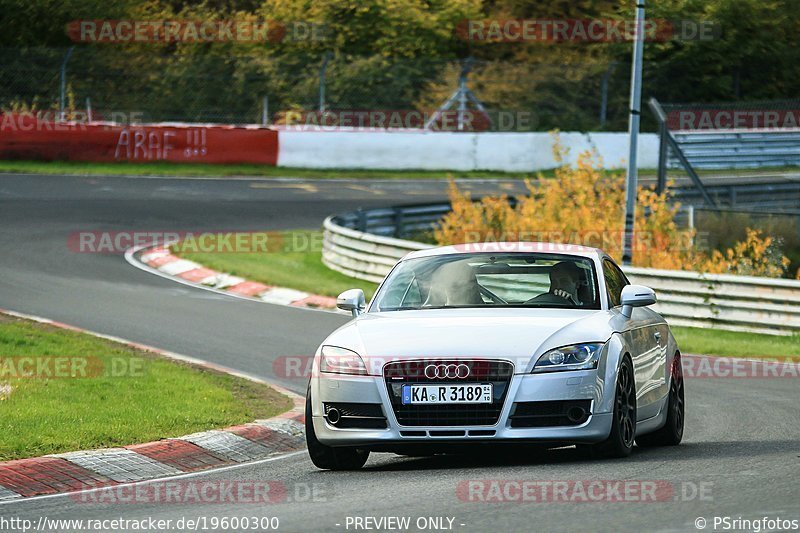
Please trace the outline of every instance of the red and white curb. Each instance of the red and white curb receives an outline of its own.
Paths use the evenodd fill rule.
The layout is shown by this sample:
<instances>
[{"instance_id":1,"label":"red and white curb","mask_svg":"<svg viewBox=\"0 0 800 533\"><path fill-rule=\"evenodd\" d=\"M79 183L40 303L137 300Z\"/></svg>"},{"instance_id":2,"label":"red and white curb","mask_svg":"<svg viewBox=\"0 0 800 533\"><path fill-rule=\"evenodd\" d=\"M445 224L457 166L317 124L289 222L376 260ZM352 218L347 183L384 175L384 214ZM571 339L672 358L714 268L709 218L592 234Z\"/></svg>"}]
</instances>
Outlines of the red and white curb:
<instances>
[{"instance_id":1,"label":"red and white curb","mask_svg":"<svg viewBox=\"0 0 800 533\"><path fill-rule=\"evenodd\" d=\"M244 463L267 460L304 449L304 397L251 375L191 357L162 350L123 339L90 331L40 317L6 310L0 310L4 314L88 334L205 368L225 373L267 385L290 398L294 405L291 410L272 418L217 430L206 431L180 437L122 447L63 453L34 458L0 462L0 503L31 497L81 491L190 473Z\"/></svg>"},{"instance_id":2,"label":"red and white curb","mask_svg":"<svg viewBox=\"0 0 800 533\"><path fill-rule=\"evenodd\" d=\"M271 286L207 268L195 262L173 255L169 249L161 245L136 247L126 250L125 258L128 263L138 268L184 284L241 298L274 304L324 310L336 310L336 298L323 296L287 288Z\"/></svg>"}]
</instances>

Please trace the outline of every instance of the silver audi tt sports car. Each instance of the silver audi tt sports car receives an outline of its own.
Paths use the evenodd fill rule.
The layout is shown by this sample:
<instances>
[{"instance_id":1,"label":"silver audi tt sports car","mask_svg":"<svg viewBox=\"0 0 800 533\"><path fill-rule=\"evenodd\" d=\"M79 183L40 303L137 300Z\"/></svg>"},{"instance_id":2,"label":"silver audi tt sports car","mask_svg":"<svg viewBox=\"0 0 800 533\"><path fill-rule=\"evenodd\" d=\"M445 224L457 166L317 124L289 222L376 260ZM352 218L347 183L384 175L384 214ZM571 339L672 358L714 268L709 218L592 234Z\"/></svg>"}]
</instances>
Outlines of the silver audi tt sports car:
<instances>
[{"instance_id":1,"label":"silver audi tt sports car","mask_svg":"<svg viewBox=\"0 0 800 533\"><path fill-rule=\"evenodd\" d=\"M362 467L372 450L411 455L441 453L479 446L509 444L560 446L575 444L598 457L623 457L630 454L633 446L677 445L682 439L684 422L684 388L679 349L666 321L647 306L656 302L655 293L647 287L631 285L623 272L604 251L580 246L536 243L495 243L443 247L411 253L394 266L367 307L362 290L353 289L339 295L338 307L351 312L354 319L331 334L316 351L306 402L306 437L312 463L322 469L353 469Z\"/></svg>"}]
</instances>

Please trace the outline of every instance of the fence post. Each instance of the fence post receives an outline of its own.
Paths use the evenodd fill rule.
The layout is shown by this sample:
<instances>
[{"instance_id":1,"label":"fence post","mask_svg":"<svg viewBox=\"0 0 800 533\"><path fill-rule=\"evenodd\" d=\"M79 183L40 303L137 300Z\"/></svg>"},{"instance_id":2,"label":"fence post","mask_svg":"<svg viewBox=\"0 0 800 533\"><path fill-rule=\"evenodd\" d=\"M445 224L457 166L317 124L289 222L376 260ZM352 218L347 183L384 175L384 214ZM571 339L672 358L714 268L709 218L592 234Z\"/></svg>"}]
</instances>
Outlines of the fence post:
<instances>
[{"instance_id":1,"label":"fence post","mask_svg":"<svg viewBox=\"0 0 800 533\"><path fill-rule=\"evenodd\" d=\"M262 99L262 126L268 126L269 122L268 105L268 97L266 94Z\"/></svg>"},{"instance_id":2,"label":"fence post","mask_svg":"<svg viewBox=\"0 0 800 533\"><path fill-rule=\"evenodd\" d=\"M65 119L65 109L66 87L66 72L67 64L74 50L74 46L71 46L67 51L61 65L60 76L60 82L59 118L62 123Z\"/></svg>"},{"instance_id":3,"label":"fence post","mask_svg":"<svg viewBox=\"0 0 800 533\"><path fill-rule=\"evenodd\" d=\"M600 115L599 117L600 123L601 130L605 125L607 118L608 89L610 78L616 67L616 61L612 61L602 76L601 85L601 98Z\"/></svg>"},{"instance_id":4,"label":"fence post","mask_svg":"<svg viewBox=\"0 0 800 533\"><path fill-rule=\"evenodd\" d=\"M322 64L320 68L319 77L319 112L324 113L326 109L326 74L328 63L332 56L332 54L329 50L324 56Z\"/></svg>"}]
</instances>

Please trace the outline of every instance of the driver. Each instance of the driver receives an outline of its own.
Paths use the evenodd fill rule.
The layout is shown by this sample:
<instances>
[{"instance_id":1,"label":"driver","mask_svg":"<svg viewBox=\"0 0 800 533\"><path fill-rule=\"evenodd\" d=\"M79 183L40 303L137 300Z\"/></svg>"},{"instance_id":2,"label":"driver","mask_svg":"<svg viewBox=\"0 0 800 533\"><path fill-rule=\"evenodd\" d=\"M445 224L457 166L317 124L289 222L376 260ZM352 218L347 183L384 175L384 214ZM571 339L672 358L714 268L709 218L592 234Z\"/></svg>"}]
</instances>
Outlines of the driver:
<instances>
[{"instance_id":1,"label":"driver","mask_svg":"<svg viewBox=\"0 0 800 533\"><path fill-rule=\"evenodd\" d=\"M581 269L574 262L568 261L563 261L554 265L549 272L550 284L550 290L528 301L529 303L550 304L556 304L563 305L566 303L578 306L581 305L578 295L578 289L580 285Z\"/></svg>"}]
</instances>

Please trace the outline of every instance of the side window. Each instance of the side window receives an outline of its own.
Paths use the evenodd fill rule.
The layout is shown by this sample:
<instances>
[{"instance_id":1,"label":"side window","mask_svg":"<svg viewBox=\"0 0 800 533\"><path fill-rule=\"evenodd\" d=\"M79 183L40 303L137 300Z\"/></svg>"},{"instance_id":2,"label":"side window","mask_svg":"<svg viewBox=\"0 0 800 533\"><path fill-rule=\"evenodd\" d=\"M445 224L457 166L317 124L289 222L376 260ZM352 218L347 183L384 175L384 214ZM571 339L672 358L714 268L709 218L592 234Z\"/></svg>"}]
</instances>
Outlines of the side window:
<instances>
[{"instance_id":1,"label":"side window","mask_svg":"<svg viewBox=\"0 0 800 533\"><path fill-rule=\"evenodd\" d=\"M621 305L621 292L624 286L628 284L627 280L619 268L612 261L605 259L603 263L603 270L609 297L611 307L615 307Z\"/></svg>"}]
</instances>

